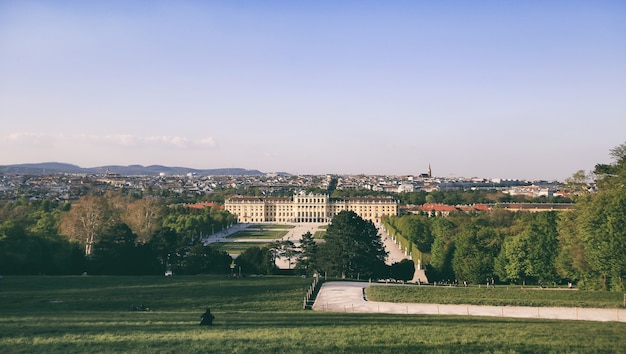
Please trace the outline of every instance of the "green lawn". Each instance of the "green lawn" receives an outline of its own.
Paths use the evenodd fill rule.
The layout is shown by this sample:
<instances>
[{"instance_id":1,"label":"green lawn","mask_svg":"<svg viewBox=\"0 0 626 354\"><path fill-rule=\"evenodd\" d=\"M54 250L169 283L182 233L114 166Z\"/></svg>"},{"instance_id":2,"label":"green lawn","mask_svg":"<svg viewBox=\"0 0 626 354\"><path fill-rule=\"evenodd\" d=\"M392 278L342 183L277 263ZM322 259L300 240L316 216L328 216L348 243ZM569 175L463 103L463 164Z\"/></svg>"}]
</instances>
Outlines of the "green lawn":
<instances>
[{"instance_id":1,"label":"green lawn","mask_svg":"<svg viewBox=\"0 0 626 354\"><path fill-rule=\"evenodd\" d=\"M287 235L288 231L274 230L250 230L249 229L240 231L228 236L227 238L232 239L269 239L273 240L276 239L281 239Z\"/></svg>"},{"instance_id":2,"label":"green lawn","mask_svg":"<svg viewBox=\"0 0 626 354\"><path fill-rule=\"evenodd\" d=\"M271 230L282 229L292 229L296 227L294 225L276 224L255 224L248 227L248 229Z\"/></svg>"},{"instance_id":3,"label":"green lawn","mask_svg":"<svg viewBox=\"0 0 626 354\"><path fill-rule=\"evenodd\" d=\"M221 242L211 243L210 246L218 250L226 252L230 254L240 254L247 249L253 247L258 247L262 248L271 244L271 242Z\"/></svg>"},{"instance_id":4,"label":"green lawn","mask_svg":"<svg viewBox=\"0 0 626 354\"><path fill-rule=\"evenodd\" d=\"M562 288L556 289L522 288L518 286L498 286L494 288L476 287L449 287L443 286L439 287L427 286L373 286L367 288L366 292L369 300L373 301L392 302L455 304L510 306L544 306L614 308L623 307L623 294L614 292L567 290Z\"/></svg>"},{"instance_id":5,"label":"green lawn","mask_svg":"<svg viewBox=\"0 0 626 354\"><path fill-rule=\"evenodd\" d=\"M221 276L151 277L95 277L5 276L0 285L0 353L87 353L148 353L318 353L493 352L524 353L552 352L622 352L626 344L626 323L614 323L471 317L333 313L306 311L301 309L303 296L310 284L310 280L297 277L253 277L234 279ZM209 306L216 317L214 327L198 327L200 314ZM152 308L150 312L127 312L131 304L140 303Z\"/></svg>"},{"instance_id":6,"label":"green lawn","mask_svg":"<svg viewBox=\"0 0 626 354\"><path fill-rule=\"evenodd\" d=\"M323 239L325 237L326 233L326 231L316 231L313 236L314 236L314 239Z\"/></svg>"}]
</instances>

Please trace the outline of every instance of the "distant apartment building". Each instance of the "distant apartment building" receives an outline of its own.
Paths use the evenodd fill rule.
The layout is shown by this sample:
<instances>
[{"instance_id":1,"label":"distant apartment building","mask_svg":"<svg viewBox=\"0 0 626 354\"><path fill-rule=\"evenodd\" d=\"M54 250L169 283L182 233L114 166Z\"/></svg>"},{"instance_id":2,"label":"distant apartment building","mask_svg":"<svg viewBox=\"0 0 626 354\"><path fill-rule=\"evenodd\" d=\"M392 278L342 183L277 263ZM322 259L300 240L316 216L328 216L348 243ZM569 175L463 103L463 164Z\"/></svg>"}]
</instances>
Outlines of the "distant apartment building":
<instances>
[{"instance_id":1,"label":"distant apartment building","mask_svg":"<svg viewBox=\"0 0 626 354\"><path fill-rule=\"evenodd\" d=\"M548 197L552 197L554 190L547 187L543 187L533 185L529 186L518 186L512 187L508 190L502 191L512 196L520 195L530 197L539 197L543 196Z\"/></svg>"},{"instance_id":2,"label":"distant apartment building","mask_svg":"<svg viewBox=\"0 0 626 354\"><path fill-rule=\"evenodd\" d=\"M260 222L295 223L328 223L340 212L344 210L353 211L362 218L379 224L383 216L397 215L398 202L390 197L366 197L332 198L325 194L298 194L291 197L265 197L233 196L225 201L225 209L231 213L237 216L239 222L245 223Z\"/></svg>"}]
</instances>

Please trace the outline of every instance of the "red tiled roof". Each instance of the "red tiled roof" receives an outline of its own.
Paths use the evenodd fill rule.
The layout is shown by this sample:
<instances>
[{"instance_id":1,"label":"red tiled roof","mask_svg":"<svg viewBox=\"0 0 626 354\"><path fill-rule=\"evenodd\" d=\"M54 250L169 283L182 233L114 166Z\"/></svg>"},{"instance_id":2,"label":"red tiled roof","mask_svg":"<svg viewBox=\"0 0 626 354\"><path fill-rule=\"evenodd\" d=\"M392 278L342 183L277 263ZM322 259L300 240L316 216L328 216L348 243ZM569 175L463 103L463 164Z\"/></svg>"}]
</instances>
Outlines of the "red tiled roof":
<instances>
[{"instance_id":1,"label":"red tiled roof","mask_svg":"<svg viewBox=\"0 0 626 354\"><path fill-rule=\"evenodd\" d=\"M183 205L189 208L196 209L211 208L213 207L224 208L220 205L215 203L209 202L202 202L204 203L187 204Z\"/></svg>"},{"instance_id":2,"label":"red tiled roof","mask_svg":"<svg viewBox=\"0 0 626 354\"><path fill-rule=\"evenodd\" d=\"M418 209L424 211L447 212L456 211L457 211L457 208L453 206L442 204L424 204L420 206L419 205Z\"/></svg>"}]
</instances>

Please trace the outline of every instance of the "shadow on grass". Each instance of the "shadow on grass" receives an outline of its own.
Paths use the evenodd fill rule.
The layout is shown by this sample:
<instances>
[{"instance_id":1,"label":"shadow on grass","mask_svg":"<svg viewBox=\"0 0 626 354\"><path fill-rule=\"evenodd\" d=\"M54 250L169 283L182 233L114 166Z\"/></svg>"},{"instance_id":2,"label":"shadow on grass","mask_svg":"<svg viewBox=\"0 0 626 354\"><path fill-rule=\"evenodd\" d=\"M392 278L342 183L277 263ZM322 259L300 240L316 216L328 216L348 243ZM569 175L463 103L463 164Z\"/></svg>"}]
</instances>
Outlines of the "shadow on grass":
<instances>
[{"instance_id":1,"label":"shadow on grass","mask_svg":"<svg viewBox=\"0 0 626 354\"><path fill-rule=\"evenodd\" d=\"M216 320L213 326L199 326L199 313L191 312L113 313L99 313L80 312L22 318L4 318L0 320L0 328L3 334L0 345L4 352L152 352L261 352L354 353L449 352L615 352L624 346L624 339L620 337L626 325L567 323L541 320L464 318L440 316L411 316L401 315L316 313L307 311L278 313L250 312L215 312ZM579 338L582 331L591 336L590 340Z\"/></svg>"},{"instance_id":2,"label":"shadow on grass","mask_svg":"<svg viewBox=\"0 0 626 354\"><path fill-rule=\"evenodd\" d=\"M201 311L156 311L146 312L64 311L25 316L16 315L0 317L0 348L6 353L35 352L186 352L294 352L320 353L375 352L506 352L617 352L626 345L623 335L626 325L621 323L586 323L582 321L559 321L528 319L475 318L470 317L379 314L350 314L301 311L274 312L268 311L224 311L219 308L212 308L215 318L214 326L199 326Z\"/></svg>"},{"instance_id":3,"label":"shadow on grass","mask_svg":"<svg viewBox=\"0 0 626 354\"><path fill-rule=\"evenodd\" d=\"M37 352L60 353L111 352L137 353L156 352L179 353L233 352L246 353L326 353L379 352L383 353L428 352L624 352L626 324L573 321L390 314L327 313L302 310L302 298L311 281L297 277L267 277L232 279L216 276L189 276L185 277L6 277L0 292L0 353L26 353ZM208 305L216 317L213 327L199 326L200 316ZM128 312L129 305L144 302L153 312Z\"/></svg>"}]
</instances>

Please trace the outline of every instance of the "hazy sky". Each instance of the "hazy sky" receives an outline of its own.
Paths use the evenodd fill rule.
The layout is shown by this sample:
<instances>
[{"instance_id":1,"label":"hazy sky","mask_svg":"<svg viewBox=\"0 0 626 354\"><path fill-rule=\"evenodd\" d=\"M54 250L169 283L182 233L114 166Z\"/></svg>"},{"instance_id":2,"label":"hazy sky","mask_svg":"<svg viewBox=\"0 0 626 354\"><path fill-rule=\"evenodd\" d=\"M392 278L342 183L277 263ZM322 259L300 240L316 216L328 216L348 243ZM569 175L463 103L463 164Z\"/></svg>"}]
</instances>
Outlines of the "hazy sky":
<instances>
[{"instance_id":1,"label":"hazy sky","mask_svg":"<svg viewBox=\"0 0 626 354\"><path fill-rule=\"evenodd\" d=\"M58 161L89 167L108 164L158 164L202 168L234 167L305 174L420 174L431 164L435 176L562 179L581 169L590 171L596 163L610 162L609 149L626 142L626 1L340 1L0 1L0 164Z\"/></svg>"}]
</instances>

